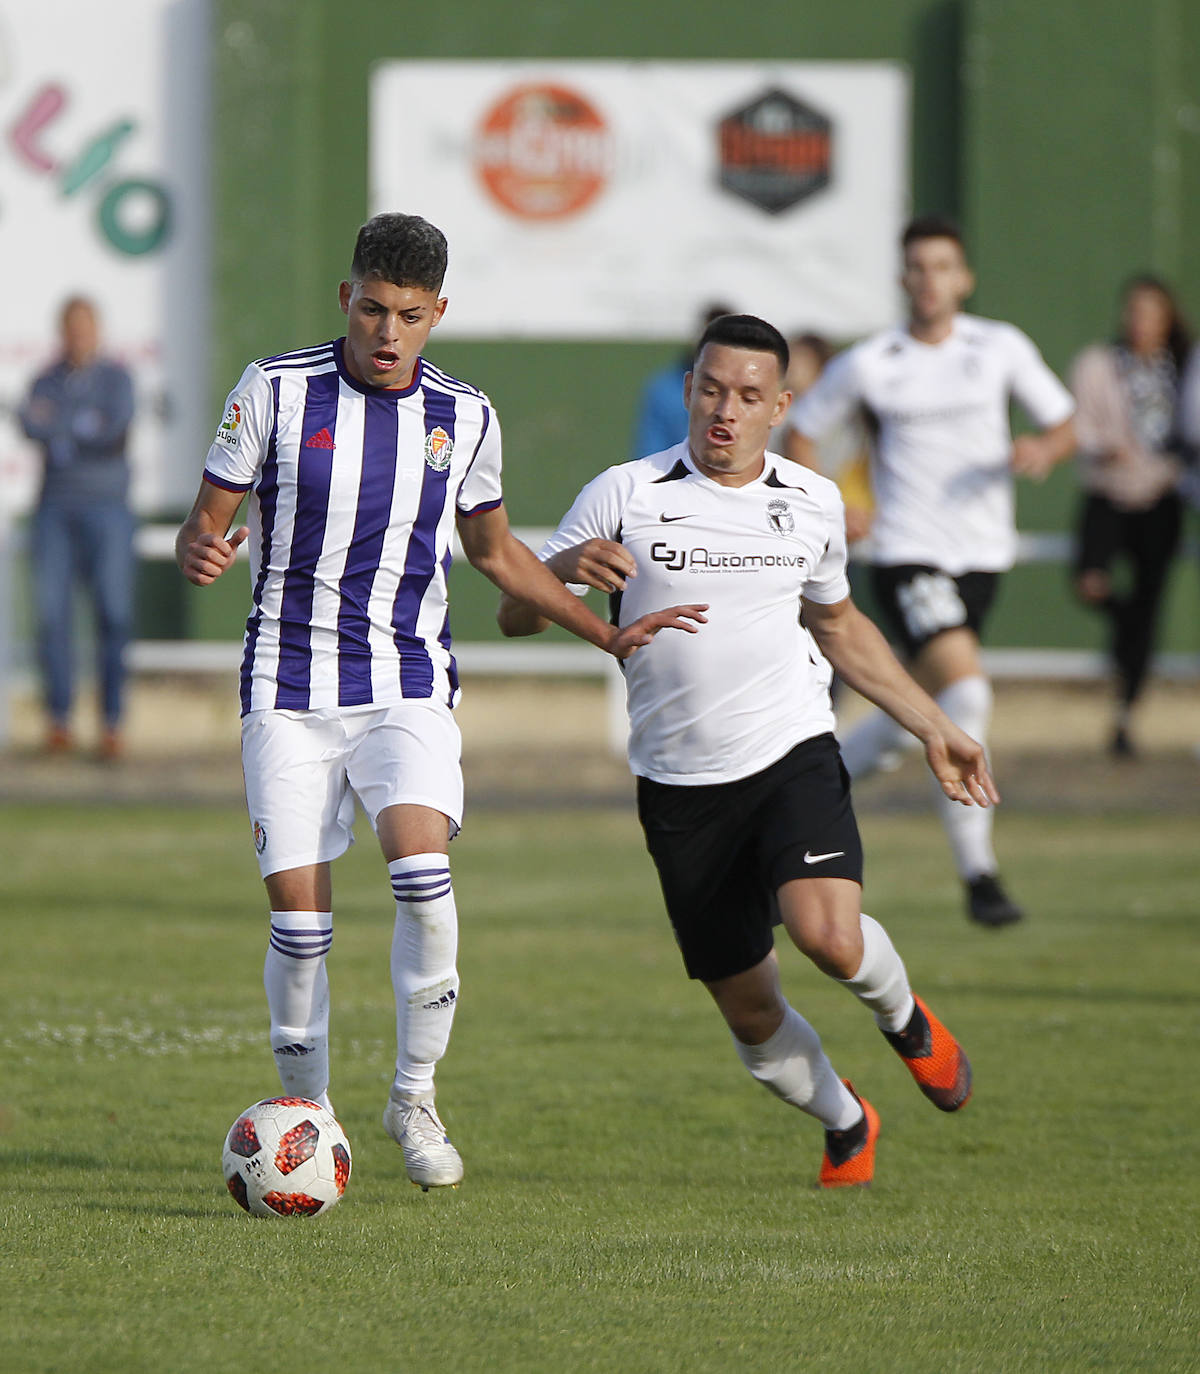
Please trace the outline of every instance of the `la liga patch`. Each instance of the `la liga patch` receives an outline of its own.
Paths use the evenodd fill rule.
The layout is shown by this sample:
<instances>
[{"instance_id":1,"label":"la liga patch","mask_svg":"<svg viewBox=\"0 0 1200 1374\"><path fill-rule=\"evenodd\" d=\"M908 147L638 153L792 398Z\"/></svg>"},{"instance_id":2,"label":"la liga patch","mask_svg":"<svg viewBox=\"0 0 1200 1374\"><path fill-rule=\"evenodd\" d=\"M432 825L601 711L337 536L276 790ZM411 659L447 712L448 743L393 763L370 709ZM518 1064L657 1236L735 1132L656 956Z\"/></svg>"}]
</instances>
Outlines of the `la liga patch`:
<instances>
[{"instance_id":1,"label":"la liga patch","mask_svg":"<svg viewBox=\"0 0 1200 1374\"><path fill-rule=\"evenodd\" d=\"M239 442L243 416L241 405L236 401L232 401L229 405L219 426L214 440L231 449L236 449Z\"/></svg>"}]
</instances>

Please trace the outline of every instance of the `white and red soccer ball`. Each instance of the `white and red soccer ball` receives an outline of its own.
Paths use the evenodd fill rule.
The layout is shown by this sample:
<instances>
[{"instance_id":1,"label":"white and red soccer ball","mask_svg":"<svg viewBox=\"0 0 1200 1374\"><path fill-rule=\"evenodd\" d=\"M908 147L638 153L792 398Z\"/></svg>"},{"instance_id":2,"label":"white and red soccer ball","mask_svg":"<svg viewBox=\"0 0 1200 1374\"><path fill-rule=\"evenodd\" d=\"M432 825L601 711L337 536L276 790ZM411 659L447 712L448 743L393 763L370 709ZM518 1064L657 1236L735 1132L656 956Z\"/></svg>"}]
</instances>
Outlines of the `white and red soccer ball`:
<instances>
[{"instance_id":1,"label":"white and red soccer ball","mask_svg":"<svg viewBox=\"0 0 1200 1374\"><path fill-rule=\"evenodd\" d=\"M255 1216L316 1216L331 1209L340 1200L351 1173L351 1154L348 1140L333 1114L312 1100L294 1097L277 1097L258 1102L239 1115L226 1136L223 1153L223 1172L229 1191L241 1207Z\"/></svg>"}]
</instances>

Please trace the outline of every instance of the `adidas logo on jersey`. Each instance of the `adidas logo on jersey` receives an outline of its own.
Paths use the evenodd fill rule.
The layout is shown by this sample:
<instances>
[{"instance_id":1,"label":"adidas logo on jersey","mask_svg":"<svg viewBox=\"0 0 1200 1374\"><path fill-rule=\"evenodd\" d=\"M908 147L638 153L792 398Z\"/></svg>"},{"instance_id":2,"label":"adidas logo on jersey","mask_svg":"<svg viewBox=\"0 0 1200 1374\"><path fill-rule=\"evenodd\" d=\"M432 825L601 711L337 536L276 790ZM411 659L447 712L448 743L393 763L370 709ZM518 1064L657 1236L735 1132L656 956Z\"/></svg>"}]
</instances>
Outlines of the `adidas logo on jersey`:
<instances>
[{"instance_id":1,"label":"adidas logo on jersey","mask_svg":"<svg viewBox=\"0 0 1200 1374\"><path fill-rule=\"evenodd\" d=\"M323 428L306 440L303 445L306 448L313 448L331 450L335 449L335 443L328 429Z\"/></svg>"}]
</instances>

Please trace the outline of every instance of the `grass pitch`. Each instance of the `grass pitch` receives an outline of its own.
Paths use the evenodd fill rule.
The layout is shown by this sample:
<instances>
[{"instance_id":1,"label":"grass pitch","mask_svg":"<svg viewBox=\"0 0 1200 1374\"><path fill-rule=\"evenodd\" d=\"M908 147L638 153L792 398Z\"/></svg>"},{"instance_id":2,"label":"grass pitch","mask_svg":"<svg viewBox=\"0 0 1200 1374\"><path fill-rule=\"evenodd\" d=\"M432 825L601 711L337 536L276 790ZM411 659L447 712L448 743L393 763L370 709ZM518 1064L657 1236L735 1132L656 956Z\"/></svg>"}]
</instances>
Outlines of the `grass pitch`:
<instances>
[{"instance_id":1,"label":"grass pitch","mask_svg":"<svg viewBox=\"0 0 1200 1374\"><path fill-rule=\"evenodd\" d=\"M233 1206L220 1179L220 1143L239 1109L276 1090L260 978L266 917L243 817L233 811L136 809L0 808L4 958L0 962L0 1366L6 1373L266 1369L566 1371L1197 1369L1196 1043L1200 1029L1195 818L1003 816L1007 875L1032 914L1025 927L994 933L969 927L932 817L867 817L867 908L890 928L917 987L963 1040L974 1060L977 1095L961 1116L945 1117L924 1101L861 1007L789 949L781 954L789 996L819 1028L836 1067L877 1104L884 1122L874 1188L826 1194L813 1189L822 1139L816 1123L769 1097L744 1074L704 993L684 979L631 813L476 813L452 852L462 929L463 997L438 1099L467 1166L461 1190L415 1191L378 1122L390 1077L394 1034L387 964L391 919L386 873L369 837L335 866L334 1099L354 1149L354 1173L344 1203L318 1221L253 1221Z\"/></svg>"}]
</instances>

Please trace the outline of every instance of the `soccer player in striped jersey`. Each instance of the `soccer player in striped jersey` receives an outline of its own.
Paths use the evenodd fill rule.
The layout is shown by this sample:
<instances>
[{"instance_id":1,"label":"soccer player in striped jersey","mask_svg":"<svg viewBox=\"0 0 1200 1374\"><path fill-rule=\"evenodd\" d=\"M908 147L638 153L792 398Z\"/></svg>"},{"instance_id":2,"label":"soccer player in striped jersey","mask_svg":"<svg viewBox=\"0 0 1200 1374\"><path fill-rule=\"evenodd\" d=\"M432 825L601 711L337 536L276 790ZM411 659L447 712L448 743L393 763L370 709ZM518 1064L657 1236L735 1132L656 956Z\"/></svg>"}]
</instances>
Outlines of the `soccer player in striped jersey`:
<instances>
[{"instance_id":1,"label":"soccer player in striped jersey","mask_svg":"<svg viewBox=\"0 0 1200 1374\"><path fill-rule=\"evenodd\" d=\"M284 1091L329 1105L329 990L324 961L332 942L331 862L351 844L355 797L371 819L389 869L396 908L391 963L397 1020L397 1064L383 1126L402 1148L408 1176L421 1187L458 1184L464 1168L434 1106L434 1071L447 1046L458 995L456 909L446 851L463 818L460 737L452 713L460 688L450 642L446 579L455 529L470 562L503 590L536 604L542 614L622 660L666 628L695 631L704 607L674 607L614 628L589 611L511 533L502 499L500 425L486 395L431 364L421 352L448 303L440 293L448 255L442 232L418 216L384 213L363 225L339 299L347 320L344 338L250 363L230 395L208 456L197 500L177 536L177 561L191 583L208 586L231 566L241 542L250 539L253 591L241 677L243 766L253 837L271 908L264 979L271 1021L270 1039ZM249 493L248 525L230 529Z\"/></svg>"},{"instance_id":2,"label":"soccer player in striped jersey","mask_svg":"<svg viewBox=\"0 0 1200 1374\"><path fill-rule=\"evenodd\" d=\"M1013 473L1040 479L1074 450L1073 399L1025 334L1011 324L960 313L975 285L958 228L942 216L926 216L910 222L903 235L903 287L909 301L908 321L868 338L835 359L789 414L788 457L813 467L817 443L865 408L876 434L871 470L875 507L871 536L872 587L883 614L902 645L914 675L965 732L985 742L991 714L992 690L980 659L980 636L1002 574L1016 558ZM1000 927L1021 919L1023 913L999 882L990 811L964 811L938 796L939 811L965 891L967 916L983 926ZM885 714L873 712L843 739L843 758L853 778L867 775L906 739ZM1015 398L1041 430L1013 440L1009 424L1009 398Z\"/></svg>"},{"instance_id":3,"label":"soccer player in striped jersey","mask_svg":"<svg viewBox=\"0 0 1200 1374\"><path fill-rule=\"evenodd\" d=\"M766 449L788 408L788 346L775 328L753 316L727 316L707 327L686 384L688 439L663 452L609 469L586 486L540 555L566 584L611 592L616 623L631 624L664 593L695 588L712 607L702 635L662 637L628 666L629 763L637 778L638 811L687 973L705 984L732 1032L736 1053L755 1080L826 1127L819 1181L825 1188L867 1184L872 1180L879 1116L834 1070L815 1030L784 997L774 948L773 921L781 921L796 947L861 1000L929 1100L948 1113L964 1106L971 1092L971 1066L956 1040L910 988L905 966L882 925L861 911L863 850L833 729L829 666L921 741L943 794L956 803L985 807L998 799L982 747L960 730L900 666L882 636L849 597L843 503L833 482ZM548 624L535 608L506 593L498 617L506 635L536 634Z\"/></svg>"}]
</instances>

